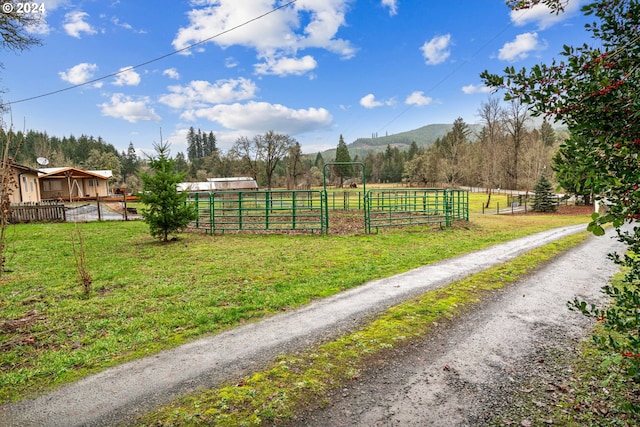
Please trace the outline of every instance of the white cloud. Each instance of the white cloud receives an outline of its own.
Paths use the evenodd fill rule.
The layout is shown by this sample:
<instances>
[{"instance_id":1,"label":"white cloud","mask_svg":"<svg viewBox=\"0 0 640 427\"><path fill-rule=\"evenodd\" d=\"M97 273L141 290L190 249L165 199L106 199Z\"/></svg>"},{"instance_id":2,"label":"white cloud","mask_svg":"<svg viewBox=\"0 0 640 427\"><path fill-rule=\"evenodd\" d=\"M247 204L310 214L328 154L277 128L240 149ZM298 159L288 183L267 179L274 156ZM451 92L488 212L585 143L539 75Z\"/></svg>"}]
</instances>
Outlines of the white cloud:
<instances>
[{"instance_id":1,"label":"white cloud","mask_svg":"<svg viewBox=\"0 0 640 427\"><path fill-rule=\"evenodd\" d=\"M302 58L281 58L277 59L271 58L267 59L266 62L254 65L257 74L267 75L270 74L282 76L291 75L302 75L316 68L318 64L312 56L307 55Z\"/></svg>"},{"instance_id":2,"label":"white cloud","mask_svg":"<svg viewBox=\"0 0 640 427\"><path fill-rule=\"evenodd\" d=\"M451 43L451 34L441 36L437 36L426 42L424 44L421 48L422 52L427 64L434 65L444 62L450 55L449 47Z\"/></svg>"},{"instance_id":3,"label":"white cloud","mask_svg":"<svg viewBox=\"0 0 640 427\"><path fill-rule=\"evenodd\" d=\"M178 72L176 68L168 68L170 69L165 69L162 73L162 75L166 75L167 76L171 79L175 79L176 80L180 78L180 74Z\"/></svg>"},{"instance_id":4,"label":"white cloud","mask_svg":"<svg viewBox=\"0 0 640 427\"><path fill-rule=\"evenodd\" d=\"M77 38L81 38L81 33L85 33L90 35L98 32L88 23L84 20L89 16L86 12L78 11L74 11L66 14L65 17L65 22L63 26L67 34L73 37Z\"/></svg>"},{"instance_id":5,"label":"white cloud","mask_svg":"<svg viewBox=\"0 0 640 427\"><path fill-rule=\"evenodd\" d=\"M392 16L397 14L397 0L382 0L382 5L389 8L389 14Z\"/></svg>"},{"instance_id":6,"label":"white cloud","mask_svg":"<svg viewBox=\"0 0 640 427\"><path fill-rule=\"evenodd\" d=\"M424 96L424 93L421 91L415 91L409 95L405 100L405 104L409 105L424 106L430 104L433 100L432 98Z\"/></svg>"},{"instance_id":7,"label":"white cloud","mask_svg":"<svg viewBox=\"0 0 640 427\"><path fill-rule=\"evenodd\" d=\"M257 91L257 88L254 82L245 78L237 79L225 79L219 80L214 83L200 80L192 81L186 86L169 86L168 89L171 93L160 96L159 101L173 108L186 108L203 107L209 104L227 103L242 100L246 100L254 98Z\"/></svg>"},{"instance_id":8,"label":"white cloud","mask_svg":"<svg viewBox=\"0 0 640 427\"><path fill-rule=\"evenodd\" d=\"M121 22L119 18L115 17L112 17L111 21L114 25L131 31L138 34L146 34L146 30L137 30L130 24L126 22Z\"/></svg>"},{"instance_id":9,"label":"white cloud","mask_svg":"<svg viewBox=\"0 0 640 427\"><path fill-rule=\"evenodd\" d=\"M366 108L370 109L378 107L384 105L383 103L375 100L375 96L373 94L369 94L360 99L360 105Z\"/></svg>"},{"instance_id":10,"label":"white cloud","mask_svg":"<svg viewBox=\"0 0 640 427\"><path fill-rule=\"evenodd\" d=\"M532 51L541 50L545 48L544 44L539 43L538 38L538 34L534 32L527 32L529 33L524 33L517 36L514 41L506 43L499 51L498 58L505 61L514 61L527 58Z\"/></svg>"},{"instance_id":11,"label":"white cloud","mask_svg":"<svg viewBox=\"0 0 640 427\"><path fill-rule=\"evenodd\" d=\"M82 84L92 79L95 72L98 68L96 64L80 63L70 68L65 71L58 73L62 80L66 81L72 84L77 85Z\"/></svg>"},{"instance_id":12,"label":"white cloud","mask_svg":"<svg viewBox=\"0 0 640 427\"><path fill-rule=\"evenodd\" d=\"M189 25L179 29L173 40L174 49L182 49L207 39L207 43L214 43L224 48L235 45L245 46L256 50L258 58L265 60L268 68L269 61L279 64L278 58L295 56L299 50L310 48L319 48L328 50L346 58L354 57L356 50L350 42L336 37L340 28L345 25L345 16L349 0L312 0L300 1L291 6L266 15L258 21L242 27L239 31L223 32L252 20L261 15L271 11L274 7L274 0L219 0L215 2L197 2L197 6L188 13ZM296 71L300 72L311 65L308 57L301 65L297 64ZM257 68L265 67L264 63Z\"/></svg>"},{"instance_id":13,"label":"white cloud","mask_svg":"<svg viewBox=\"0 0 640 427\"><path fill-rule=\"evenodd\" d=\"M487 93L491 93L493 89L484 85L478 86L472 84L461 87L462 92L466 94Z\"/></svg>"},{"instance_id":14,"label":"white cloud","mask_svg":"<svg viewBox=\"0 0 640 427\"><path fill-rule=\"evenodd\" d=\"M116 78L113 84L117 86L136 86L140 83L141 79L139 74L130 67L121 68L119 74L116 75Z\"/></svg>"},{"instance_id":15,"label":"white cloud","mask_svg":"<svg viewBox=\"0 0 640 427\"><path fill-rule=\"evenodd\" d=\"M538 28L541 30L548 28L570 17L580 10L580 0L568 0L564 7L564 12L557 14L553 13L549 7L541 2L527 9L517 10L511 11L510 16L512 23L517 26L522 26L531 23L537 24Z\"/></svg>"},{"instance_id":16,"label":"white cloud","mask_svg":"<svg viewBox=\"0 0 640 427\"><path fill-rule=\"evenodd\" d=\"M159 121L160 117L155 113L154 109L149 107L150 99L146 97L133 98L120 93L112 94L109 102L98 105L101 109L103 115L111 117L123 119L134 124L140 121Z\"/></svg>"},{"instance_id":17,"label":"white cloud","mask_svg":"<svg viewBox=\"0 0 640 427\"><path fill-rule=\"evenodd\" d=\"M368 94L360 99L360 105L368 109L372 109L378 107L387 105L388 106L392 106L396 103L392 98L384 101L380 101L376 100L374 94Z\"/></svg>"},{"instance_id":18,"label":"white cloud","mask_svg":"<svg viewBox=\"0 0 640 427\"><path fill-rule=\"evenodd\" d=\"M236 129L261 133L270 130L291 135L328 128L333 120L331 115L325 108L291 109L283 105L252 101L244 104L237 103L220 105L186 112L182 117L188 120L194 120L198 118L204 118L218 123L228 129Z\"/></svg>"}]
</instances>

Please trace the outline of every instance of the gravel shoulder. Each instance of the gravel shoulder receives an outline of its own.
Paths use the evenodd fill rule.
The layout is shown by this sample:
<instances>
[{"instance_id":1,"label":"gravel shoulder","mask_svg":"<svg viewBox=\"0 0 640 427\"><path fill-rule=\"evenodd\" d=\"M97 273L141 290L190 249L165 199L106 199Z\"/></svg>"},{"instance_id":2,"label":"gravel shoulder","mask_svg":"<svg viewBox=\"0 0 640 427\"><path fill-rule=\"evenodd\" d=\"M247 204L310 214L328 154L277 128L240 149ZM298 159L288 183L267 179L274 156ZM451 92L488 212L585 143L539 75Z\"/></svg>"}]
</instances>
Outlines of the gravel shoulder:
<instances>
[{"instance_id":1,"label":"gravel shoulder","mask_svg":"<svg viewBox=\"0 0 640 427\"><path fill-rule=\"evenodd\" d=\"M606 257L607 253L620 249L620 244L608 237L590 239L523 282L497 294L481 308L462 317L421 343L407 347L389 360L382 360L358 381L336 396L336 400L324 411L312 411L295 421L303 425L480 425L495 404L505 401L519 376L533 374L540 352L557 342L560 347L586 334L589 326L585 319L566 308L566 302L576 295L586 299L603 298L598 291L617 269ZM314 303L293 312L275 316L213 336L204 338L165 352L115 367L39 397L0 407L0 426L29 426L118 425L130 423L138 415L202 387L211 387L265 367L276 355L297 351L351 330L370 316L412 297L511 259L529 250L585 229L583 225L547 231L413 270L397 276L371 282L357 288Z\"/></svg>"}]
</instances>

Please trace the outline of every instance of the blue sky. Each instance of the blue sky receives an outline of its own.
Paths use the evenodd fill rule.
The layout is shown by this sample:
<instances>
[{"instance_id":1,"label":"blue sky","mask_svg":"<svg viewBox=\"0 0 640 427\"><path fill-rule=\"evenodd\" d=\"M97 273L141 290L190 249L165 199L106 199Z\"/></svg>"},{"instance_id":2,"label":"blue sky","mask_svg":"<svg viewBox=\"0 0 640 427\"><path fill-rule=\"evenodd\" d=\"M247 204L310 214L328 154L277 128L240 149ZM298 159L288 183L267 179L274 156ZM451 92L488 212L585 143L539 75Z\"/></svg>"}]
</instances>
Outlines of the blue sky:
<instances>
[{"instance_id":1,"label":"blue sky","mask_svg":"<svg viewBox=\"0 0 640 427\"><path fill-rule=\"evenodd\" d=\"M541 6L515 14L500 0L300 0L268 13L290 2L269 0L45 0L37 3L42 24L32 29L44 43L25 52L2 52L0 78L4 102L11 103L11 113L3 118L17 130L32 129L58 136L86 134L101 137L122 152L132 142L137 149L149 153L161 137L171 144L171 152L186 151L185 133L190 126L216 135L219 148L226 151L238 137L274 131L296 137L306 154L335 147L341 133L348 144L360 137L398 133L434 123L451 123L460 116L468 123L477 123L477 109L491 96L478 77L483 70L501 72L506 66L527 67L557 57L564 44L577 45L588 41L578 0L571 0L562 16L551 15Z\"/></svg>"}]
</instances>

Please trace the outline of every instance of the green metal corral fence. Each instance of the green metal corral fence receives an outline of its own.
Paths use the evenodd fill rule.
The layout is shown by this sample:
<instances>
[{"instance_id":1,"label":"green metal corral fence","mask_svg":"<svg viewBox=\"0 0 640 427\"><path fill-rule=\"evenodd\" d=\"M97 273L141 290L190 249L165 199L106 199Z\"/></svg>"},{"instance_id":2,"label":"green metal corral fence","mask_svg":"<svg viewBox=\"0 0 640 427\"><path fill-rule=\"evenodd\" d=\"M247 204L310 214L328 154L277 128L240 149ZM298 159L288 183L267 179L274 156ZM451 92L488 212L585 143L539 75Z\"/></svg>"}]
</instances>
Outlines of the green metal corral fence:
<instances>
[{"instance_id":1,"label":"green metal corral fence","mask_svg":"<svg viewBox=\"0 0 640 427\"><path fill-rule=\"evenodd\" d=\"M376 230L381 227L394 227L416 226L432 224L438 224L442 226L451 226L453 221L462 220L468 220L469 214L469 205L468 192L463 190L435 189L374 189L368 191L365 197L365 228L367 233L372 233L372 228Z\"/></svg>"},{"instance_id":2,"label":"green metal corral fence","mask_svg":"<svg viewBox=\"0 0 640 427\"><path fill-rule=\"evenodd\" d=\"M363 212L364 232L370 233L384 227L418 226L432 224L449 227L453 221L469 220L469 201L468 192L464 190L434 189L374 189L366 192L363 196L356 192L335 193L329 194L324 190L221 191L189 193L187 203L194 204L198 213L196 220L189 227L204 230L211 234L238 231L292 231L325 234L329 232L330 213L329 207L335 210L359 210ZM335 203L336 197L341 203Z\"/></svg>"},{"instance_id":3,"label":"green metal corral fence","mask_svg":"<svg viewBox=\"0 0 640 427\"><path fill-rule=\"evenodd\" d=\"M190 228L203 229L211 234L232 231L299 231L325 233L324 206L326 202L326 196L321 190L298 190L294 191L278 190L270 191L226 191L198 193L189 193L187 203L195 204L198 214L196 221L191 224Z\"/></svg>"}]
</instances>

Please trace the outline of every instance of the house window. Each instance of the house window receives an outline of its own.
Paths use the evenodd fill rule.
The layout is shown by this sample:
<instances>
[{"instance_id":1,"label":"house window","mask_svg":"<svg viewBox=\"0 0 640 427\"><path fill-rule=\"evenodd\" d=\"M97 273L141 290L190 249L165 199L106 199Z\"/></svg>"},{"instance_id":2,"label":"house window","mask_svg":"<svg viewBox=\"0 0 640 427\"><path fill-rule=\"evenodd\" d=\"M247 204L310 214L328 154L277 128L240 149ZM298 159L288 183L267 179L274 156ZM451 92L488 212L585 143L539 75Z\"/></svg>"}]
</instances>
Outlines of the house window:
<instances>
[{"instance_id":1,"label":"house window","mask_svg":"<svg viewBox=\"0 0 640 427\"><path fill-rule=\"evenodd\" d=\"M43 190L48 192L49 191L61 191L62 187L62 185L61 181L57 180L43 180Z\"/></svg>"},{"instance_id":2,"label":"house window","mask_svg":"<svg viewBox=\"0 0 640 427\"><path fill-rule=\"evenodd\" d=\"M30 191L33 192L34 190L34 182L32 182L28 183L30 184Z\"/></svg>"},{"instance_id":3,"label":"house window","mask_svg":"<svg viewBox=\"0 0 640 427\"><path fill-rule=\"evenodd\" d=\"M94 187L94 181L95 181L94 179L90 179L88 182L89 187Z\"/></svg>"},{"instance_id":4,"label":"house window","mask_svg":"<svg viewBox=\"0 0 640 427\"><path fill-rule=\"evenodd\" d=\"M22 176L23 184L23 188L25 192L28 192L27 179L25 176Z\"/></svg>"}]
</instances>

